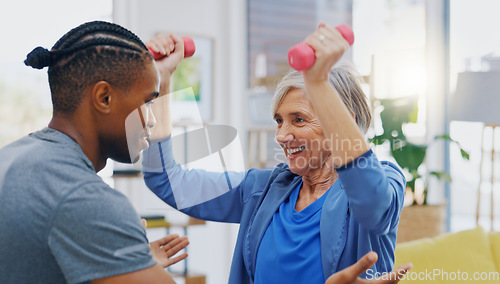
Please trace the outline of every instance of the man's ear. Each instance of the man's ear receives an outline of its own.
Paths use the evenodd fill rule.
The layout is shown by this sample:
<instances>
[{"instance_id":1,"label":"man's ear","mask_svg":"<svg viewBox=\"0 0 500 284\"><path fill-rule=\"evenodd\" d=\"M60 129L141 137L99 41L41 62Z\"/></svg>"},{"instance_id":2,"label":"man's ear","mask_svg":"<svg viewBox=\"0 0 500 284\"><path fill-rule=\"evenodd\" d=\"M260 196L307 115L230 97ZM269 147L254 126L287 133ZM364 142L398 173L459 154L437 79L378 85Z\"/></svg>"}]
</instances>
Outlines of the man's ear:
<instances>
[{"instance_id":1,"label":"man's ear","mask_svg":"<svg viewBox=\"0 0 500 284\"><path fill-rule=\"evenodd\" d=\"M108 114L111 110L111 104L113 100L113 89L109 83L105 81L98 81L92 88L91 93L91 98L92 106L99 112L104 114Z\"/></svg>"}]
</instances>

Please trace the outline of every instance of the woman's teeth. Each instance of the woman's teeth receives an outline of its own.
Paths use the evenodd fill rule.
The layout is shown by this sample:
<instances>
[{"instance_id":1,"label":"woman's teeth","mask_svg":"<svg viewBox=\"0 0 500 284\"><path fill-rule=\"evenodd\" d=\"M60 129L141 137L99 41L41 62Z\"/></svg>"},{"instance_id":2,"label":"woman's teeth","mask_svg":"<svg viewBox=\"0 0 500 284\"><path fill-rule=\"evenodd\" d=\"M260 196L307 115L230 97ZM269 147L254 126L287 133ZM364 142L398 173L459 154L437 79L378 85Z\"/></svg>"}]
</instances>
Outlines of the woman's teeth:
<instances>
[{"instance_id":1,"label":"woman's teeth","mask_svg":"<svg viewBox=\"0 0 500 284\"><path fill-rule=\"evenodd\" d=\"M300 147L292 149L286 149L287 154L289 155L305 150L305 146L300 146Z\"/></svg>"}]
</instances>

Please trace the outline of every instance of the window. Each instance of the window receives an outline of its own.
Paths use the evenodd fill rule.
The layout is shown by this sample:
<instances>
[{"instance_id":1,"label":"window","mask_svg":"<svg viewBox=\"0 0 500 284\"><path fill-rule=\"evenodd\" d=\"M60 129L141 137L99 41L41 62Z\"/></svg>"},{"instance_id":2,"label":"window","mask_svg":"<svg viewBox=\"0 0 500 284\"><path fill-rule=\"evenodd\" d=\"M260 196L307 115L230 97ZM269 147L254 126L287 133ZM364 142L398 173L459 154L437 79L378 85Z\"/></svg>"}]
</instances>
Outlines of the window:
<instances>
[{"instance_id":1,"label":"window","mask_svg":"<svg viewBox=\"0 0 500 284\"><path fill-rule=\"evenodd\" d=\"M500 2L492 0L479 0L475 1L459 0L452 0L450 4L450 81L451 105L454 99L454 95L457 85L457 75L462 72L500 72L500 38L493 31L500 26L500 19L497 14L500 9ZM461 143L462 147L470 152L470 161L464 161L456 149L450 149L450 168L453 181L451 185L451 231L473 228L476 224L476 203L478 199L478 188L480 181L479 171L481 160L481 135L483 123L479 122L473 122L451 121L450 126L450 133L451 137ZM492 133L491 129L486 129L483 143L485 152L482 171L480 215L479 224L487 230L490 228L491 192L492 188L491 181L491 165ZM495 178L493 190L498 191L498 174L500 166L498 154L495 158ZM498 208L496 208L494 229L500 229ZM495 191L494 204L500 204L500 194ZM500 95L489 103L500 106ZM498 131L496 131L496 150L500 149Z\"/></svg>"},{"instance_id":2,"label":"window","mask_svg":"<svg viewBox=\"0 0 500 284\"><path fill-rule=\"evenodd\" d=\"M47 126L52 114L52 108L47 76L47 69L38 70L25 66L23 62L29 52L37 46L41 46L50 49L61 36L72 28L87 21L96 20L112 21L112 0L67 1L61 0L39 1L27 1L11 1L0 10L0 27L3 43L0 47L0 148L29 133Z\"/></svg>"}]
</instances>

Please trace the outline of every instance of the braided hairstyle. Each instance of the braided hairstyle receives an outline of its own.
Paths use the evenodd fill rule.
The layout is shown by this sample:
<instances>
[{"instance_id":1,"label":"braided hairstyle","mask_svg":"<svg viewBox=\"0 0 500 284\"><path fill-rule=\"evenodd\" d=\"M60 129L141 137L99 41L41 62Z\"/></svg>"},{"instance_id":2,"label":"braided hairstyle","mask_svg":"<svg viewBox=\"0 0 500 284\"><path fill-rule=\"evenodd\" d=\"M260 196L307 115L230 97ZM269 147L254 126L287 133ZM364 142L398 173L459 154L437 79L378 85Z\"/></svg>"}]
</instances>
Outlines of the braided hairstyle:
<instances>
[{"instance_id":1,"label":"braided hairstyle","mask_svg":"<svg viewBox=\"0 0 500 284\"><path fill-rule=\"evenodd\" d=\"M38 69L48 66L48 75L54 112L72 113L76 110L84 95L85 90L100 81L106 81L110 84L125 91L138 79L145 68L145 64L153 61L152 56L140 38L130 31L116 24L100 21L93 21L81 25L71 30L58 40L50 51L42 47L38 47L28 54L24 63L28 66Z\"/></svg>"}]
</instances>

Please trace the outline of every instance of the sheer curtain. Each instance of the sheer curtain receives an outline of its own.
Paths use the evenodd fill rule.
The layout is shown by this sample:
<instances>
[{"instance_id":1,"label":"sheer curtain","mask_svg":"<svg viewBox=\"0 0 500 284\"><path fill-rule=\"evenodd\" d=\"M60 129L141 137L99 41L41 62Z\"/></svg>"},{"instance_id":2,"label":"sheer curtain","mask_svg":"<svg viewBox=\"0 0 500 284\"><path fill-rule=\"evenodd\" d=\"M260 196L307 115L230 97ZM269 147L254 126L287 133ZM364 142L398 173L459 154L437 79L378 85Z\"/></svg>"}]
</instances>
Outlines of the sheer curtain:
<instances>
[{"instance_id":1,"label":"sheer curtain","mask_svg":"<svg viewBox=\"0 0 500 284\"><path fill-rule=\"evenodd\" d=\"M50 49L61 36L72 28L87 21L96 20L112 21L112 0L79 0L75 1L53 0L42 1L28 0L11 0L0 9L0 33L2 37L2 43L0 47L0 147L5 145L29 133L45 127L49 122L52 112L50 93L47 76L47 69L38 70L25 66L23 62L29 52L37 46L41 46Z\"/></svg>"}]
</instances>

